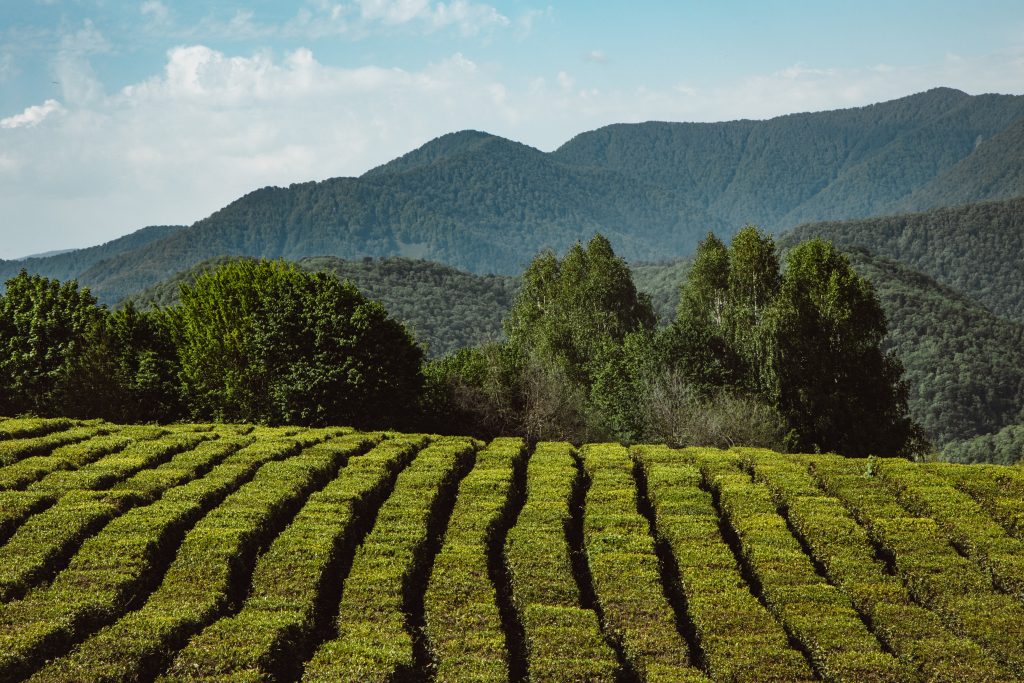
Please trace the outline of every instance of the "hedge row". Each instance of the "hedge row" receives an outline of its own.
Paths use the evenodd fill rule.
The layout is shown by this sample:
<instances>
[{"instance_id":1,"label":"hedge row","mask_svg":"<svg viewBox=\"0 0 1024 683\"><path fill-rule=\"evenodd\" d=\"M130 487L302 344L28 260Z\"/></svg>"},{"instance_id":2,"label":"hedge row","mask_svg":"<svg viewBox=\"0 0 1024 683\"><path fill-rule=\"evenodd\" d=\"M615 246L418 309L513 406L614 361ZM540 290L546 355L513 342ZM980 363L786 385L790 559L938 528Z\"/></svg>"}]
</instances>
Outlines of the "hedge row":
<instances>
[{"instance_id":1,"label":"hedge row","mask_svg":"<svg viewBox=\"0 0 1024 683\"><path fill-rule=\"evenodd\" d=\"M763 484L753 482L739 467L740 460L736 454L702 449L695 456L704 476L704 482L716 493L723 516L738 539L743 560L759 587L766 605L808 655L817 674L825 681L905 681L909 675L904 666L889 653L884 652L879 641L866 627L848 597L818 574L814 566L779 514L770 492Z\"/></svg>"},{"instance_id":2,"label":"hedge row","mask_svg":"<svg viewBox=\"0 0 1024 683\"><path fill-rule=\"evenodd\" d=\"M95 533L113 518L136 506L152 503L166 490L204 474L218 462L245 444L224 440L196 442L179 438L155 443L143 443L152 454L162 449L171 450L196 443L195 449L178 453L173 459L156 468L144 470L114 488L104 491L74 491L65 495L46 511L30 517L0 550L0 603L19 596L66 561L83 540Z\"/></svg>"},{"instance_id":3,"label":"hedge row","mask_svg":"<svg viewBox=\"0 0 1024 683\"><path fill-rule=\"evenodd\" d=\"M409 593L423 587L414 585L425 567L424 551L446 498L454 497L458 481L472 463L477 443L467 438L444 437L422 450L412 464L399 475L392 493L379 511L372 530L357 551L343 589L336 622L337 637L322 644L304 670L303 681L382 681L414 677L417 665L406 609Z\"/></svg>"},{"instance_id":4,"label":"hedge row","mask_svg":"<svg viewBox=\"0 0 1024 683\"><path fill-rule=\"evenodd\" d=\"M192 639L173 661L164 680L186 680L220 678L235 680L296 680L305 657L314 648L316 631L325 625L325 595L337 593L339 554L352 554L360 527L385 498L399 473L425 444L424 437L411 436L383 442L361 457L352 458L342 473L322 490L312 495L287 529L273 543L257 563L249 596L239 614L221 619ZM348 448L348 455L356 455L355 444L337 443L322 448Z\"/></svg>"},{"instance_id":5,"label":"hedge row","mask_svg":"<svg viewBox=\"0 0 1024 683\"><path fill-rule=\"evenodd\" d=\"M1024 623L1024 608L1015 598L993 592L991 580L970 561L958 554L934 519L910 516L876 476L869 476L864 464L833 459L821 459L812 464L812 472L826 491L840 500L867 530L872 542L890 560L916 602L936 612L953 632L976 641L1017 676L1024 676L1024 640L1020 636L1020 625Z\"/></svg>"},{"instance_id":6,"label":"hedge row","mask_svg":"<svg viewBox=\"0 0 1024 683\"><path fill-rule=\"evenodd\" d=\"M142 607L87 639L75 652L50 662L33 680L51 681L133 680L147 664L159 663L178 633L187 631L187 625L204 619L211 604L220 606L224 602L223 579L244 570L245 561L257 549L258 533L251 531L261 526L285 498L290 503L307 488L294 489L296 482L308 483L311 466L319 466L324 459L310 449L313 458L303 459L302 447L326 435L317 431L308 438L282 439L266 433L253 444L234 453L204 477L168 491L156 503L126 512L85 543L66 570L60 573L49 588L32 591L25 599L0 610L0 624L15 624L18 635L6 638L0 658L0 675L23 671L42 659L53 659L86 634L120 618L129 607ZM163 578L161 586L144 604L137 604Z\"/></svg>"},{"instance_id":7,"label":"hedge row","mask_svg":"<svg viewBox=\"0 0 1024 683\"><path fill-rule=\"evenodd\" d=\"M1024 600L1024 543L1007 535L1006 531L969 496L948 484L938 477L915 467L913 463L901 460L883 460L876 469L878 477L911 513L932 518L936 521L959 552L973 560L983 570L989 573L995 586L1002 591Z\"/></svg>"},{"instance_id":8,"label":"hedge row","mask_svg":"<svg viewBox=\"0 0 1024 683\"><path fill-rule=\"evenodd\" d=\"M787 634L753 594L743 578L733 552L722 536L719 519L711 494L701 488L702 474L690 460L693 451L675 451L663 446L638 446L631 451L642 468L642 476L653 510L657 534L670 548L686 601L687 616L693 625L704 668L713 680L742 682L769 681L813 681L813 675L804 657L789 646Z\"/></svg>"},{"instance_id":9,"label":"hedge row","mask_svg":"<svg viewBox=\"0 0 1024 683\"><path fill-rule=\"evenodd\" d=\"M48 454L54 449L60 446L80 442L98 435L109 434L117 429L113 426L99 421L86 423L64 430L28 438L20 438L0 441L0 466L9 466L22 459L32 456Z\"/></svg>"},{"instance_id":10,"label":"hedge row","mask_svg":"<svg viewBox=\"0 0 1024 683\"><path fill-rule=\"evenodd\" d=\"M850 596L855 607L877 636L908 668L919 681L989 681L1004 680L1009 677L986 652L973 642L950 632L933 613L912 603L906 589L898 579L887 573L885 565L877 559L867 533L846 510L838 499L824 494L811 477L805 464L787 459L770 452L745 450L742 457L752 470L756 480L765 483L786 515L793 530L806 546L829 580Z\"/></svg>"},{"instance_id":11,"label":"hedge row","mask_svg":"<svg viewBox=\"0 0 1024 683\"><path fill-rule=\"evenodd\" d=\"M30 516L39 514L54 504L57 500L71 492L104 488L146 467L153 466L177 452L193 447L209 436L203 435L187 434L154 442L140 442L123 451L115 451L76 470L61 470L55 471L30 485L26 491L0 491L0 542L8 540Z\"/></svg>"},{"instance_id":12,"label":"hedge row","mask_svg":"<svg viewBox=\"0 0 1024 683\"><path fill-rule=\"evenodd\" d=\"M639 513L637 485L632 475L633 463L626 448L617 444L593 444L582 447L581 456L585 470L590 479L583 526L586 551L604 629L621 649L629 666L642 681L708 681L702 672L689 664L687 643L677 630L673 611L664 594L658 560L647 520Z\"/></svg>"},{"instance_id":13,"label":"hedge row","mask_svg":"<svg viewBox=\"0 0 1024 683\"><path fill-rule=\"evenodd\" d=\"M55 471L77 469L96 460L101 457L121 450L136 441L150 441L167 434L167 430L153 426L127 426L107 435L97 436L83 442L65 445L55 449L48 455L31 456L11 465L0 468L0 491L22 489Z\"/></svg>"},{"instance_id":14,"label":"hedge row","mask_svg":"<svg viewBox=\"0 0 1024 683\"><path fill-rule=\"evenodd\" d=\"M921 468L941 477L969 495L1011 535L1020 540L1024 540L1024 466L1010 467L978 464L964 465L945 463L929 463Z\"/></svg>"},{"instance_id":15,"label":"hedge row","mask_svg":"<svg viewBox=\"0 0 1024 683\"><path fill-rule=\"evenodd\" d=\"M435 560L425 598L425 631L432 654L436 681L445 683L456 681L507 681L510 675L508 654L495 587L490 578L490 562L493 554L502 552L496 535L510 514L514 470L520 466L526 451L521 438L498 438L478 454L474 468L462 481L441 550Z\"/></svg>"},{"instance_id":16,"label":"hedge row","mask_svg":"<svg viewBox=\"0 0 1024 683\"><path fill-rule=\"evenodd\" d=\"M506 554L513 596L524 628L529 676L531 681L615 681L618 669L615 654L602 635L596 612L581 607L579 588L574 576L566 530L571 518L570 502L575 482L582 474L577 468L571 445L564 443L538 443L529 461L527 475L527 498L516 523L509 533L506 543Z\"/></svg>"},{"instance_id":17,"label":"hedge row","mask_svg":"<svg viewBox=\"0 0 1024 683\"><path fill-rule=\"evenodd\" d=\"M40 436L54 432L68 429L82 423L66 418L5 418L0 421L0 440L19 439Z\"/></svg>"}]
</instances>

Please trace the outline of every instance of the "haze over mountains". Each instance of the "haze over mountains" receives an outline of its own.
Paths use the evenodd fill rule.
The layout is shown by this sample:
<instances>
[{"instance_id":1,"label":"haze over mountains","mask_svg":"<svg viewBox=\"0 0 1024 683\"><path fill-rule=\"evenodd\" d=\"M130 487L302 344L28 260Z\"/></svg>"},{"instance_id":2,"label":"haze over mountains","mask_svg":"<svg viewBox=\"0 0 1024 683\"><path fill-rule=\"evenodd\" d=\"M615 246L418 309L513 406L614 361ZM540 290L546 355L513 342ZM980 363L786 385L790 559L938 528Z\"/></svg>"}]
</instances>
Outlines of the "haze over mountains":
<instances>
[{"instance_id":1,"label":"haze over mountains","mask_svg":"<svg viewBox=\"0 0 1024 683\"><path fill-rule=\"evenodd\" d=\"M599 231L610 238L618 253L631 260L656 260L687 255L709 229L727 237L748 222L779 231L807 221L853 218L1024 194L1024 123L1024 96L969 95L949 88L855 109L789 115L765 121L619 124L580 134L550 154L486 133L467 131L446 135L357 178L341 178L256 190L187 229L153 228L100 247L47 258L0 263L0 277L8 277L22 268L57 277L75 277L110 304L209 258L228 254L293 259L311 256L404 256L438 261L476 273L517 274L539 248L562 249Z\"/></svg>"}]
</instances>

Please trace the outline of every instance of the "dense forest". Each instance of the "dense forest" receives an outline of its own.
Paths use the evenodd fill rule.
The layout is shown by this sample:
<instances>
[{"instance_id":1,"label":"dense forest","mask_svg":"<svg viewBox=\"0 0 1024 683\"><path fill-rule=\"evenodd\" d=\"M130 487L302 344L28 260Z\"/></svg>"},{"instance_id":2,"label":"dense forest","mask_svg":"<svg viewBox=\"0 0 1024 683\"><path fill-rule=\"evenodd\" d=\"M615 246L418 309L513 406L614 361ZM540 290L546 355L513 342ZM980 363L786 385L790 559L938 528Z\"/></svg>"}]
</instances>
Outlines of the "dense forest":
<instances>
[{"instance_id":1,"label":"dense forest","mask_svg":"<svg viewBox=\"0 0 1024 683\"><path fill-rule=\"evenodd\" d=\"M803 224L780 239L783 246L816 236L827 239L842 247L860 247L880 256L899 261L972 298L996 314L1024 323L1024 197L1006 201L986 202L953 208L937 209L926 212L852 221Z\"/></svg>"},{"instance_id":2,"label":"dense forest","mask_svg":"<svg viewBox=\"0 0 1024 683\"><path fill-rule=\"evenodd\" d=\"M708 229L726 237L751 220L774 232L811 220L854 218L949 204L941 188L956 184L955 202L1016 196L1024 190L1018 120L1024 119L1024 97L995 95L970 96L951 89L939 89L862 108L784 116L769 120L701 124L669 123L622 124L580 134L550 154L481 132L465 131L444 136L359 178L341 178L256 190L194 225L100 260L65 254L28 263L31 272L63 279L74 276L104 303L113 303L210 258L233 255L295 260L310 256L400 256L437 261L478 273L520 274L530 255L544 248L562 249L600 230L629 261L689 256ZM22 263L0 263L0 278L17 274Z\"/></svg>"}]
</instances>

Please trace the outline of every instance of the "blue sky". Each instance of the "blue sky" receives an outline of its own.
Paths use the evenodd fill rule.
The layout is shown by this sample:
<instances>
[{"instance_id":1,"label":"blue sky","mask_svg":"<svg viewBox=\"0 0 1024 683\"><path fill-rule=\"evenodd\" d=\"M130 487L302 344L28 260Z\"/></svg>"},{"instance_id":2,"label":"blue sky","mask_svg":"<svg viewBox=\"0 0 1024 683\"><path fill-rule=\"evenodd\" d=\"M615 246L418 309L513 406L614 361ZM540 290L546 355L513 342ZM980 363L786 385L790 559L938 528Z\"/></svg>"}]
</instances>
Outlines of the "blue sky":
<instances>
[{"instance_id":1,"label":"blue sky","mask_svg":"<svg viewBox=\"0 0 1024 683\"><path fill-rule=\"evenodd\" d=\"M579 132L614 122L652 120L715 121L864 105L943 85L970 92L1024 93L1024 4L1020 0L844 2L774 1L745 2L703 1L609 3L451 0L258 0L209 3L186 0L0 0L0 258L103 242L149 224L192 223L256 187L359 174L444 133L465 128L481 128L549 151Z\"/></svg>"}]
</instances>

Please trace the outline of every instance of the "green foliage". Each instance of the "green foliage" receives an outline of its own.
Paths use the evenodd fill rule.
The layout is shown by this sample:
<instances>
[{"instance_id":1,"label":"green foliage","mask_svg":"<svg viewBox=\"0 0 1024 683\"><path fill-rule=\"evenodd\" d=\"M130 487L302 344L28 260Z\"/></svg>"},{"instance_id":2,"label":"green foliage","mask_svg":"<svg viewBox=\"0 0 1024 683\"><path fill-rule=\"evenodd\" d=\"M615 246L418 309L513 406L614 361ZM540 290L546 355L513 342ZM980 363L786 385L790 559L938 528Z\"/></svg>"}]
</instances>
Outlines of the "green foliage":
<instances>
[{"instance_id":1,"label":"green foliage","mask_svg":"<svg viewBox=\"0 0 1024 683\"><path fill-rule=\"evenodd\" d=\"M814 237L827 238L843 249L858 247L878 256L899 261L906 266L925 274L981 304L997 315L1024 323L1024 265L1019 257L1024 251L1024 199L1017 198L887 217L826 223L814 223L798 226L781 240L786 246Z\"/></svg>"},{"instance_id":2,"label":"green foliage","mask_svg":"<svg viewBox=\"0 0 1024 683\"><path fill-rule=\"evenodd\" d=\"M870 285L853 271L845 257L829 243L811 240L789 251L785 271L781 273L773 239L750 225L739 232L728 248L712 234L702 243L686 280L681 287L677 319L659 338L668 380L677 372L682 387L706 400L726 392L744 392L775 408L790 426L789 445L802 450L829 450L851 455L910 453L919 447L918 431L906 412L907 392L897 359L880 348L886 331L885 317Z\"/></svg>"},{"instance_id":3,"label":"green foliage","mask_svg":"<svg viewBox=\"0 0 1024 683\"><path fill-rule=\"evenodd\" d=\"M500 275L476 275L434 262L397 257L350 260L325 256L304 258L294 263L302 271L334 274L339 280L350 281L369 298L381 302L395 319L403 323L420 344L424 345L428 357L438 358L464 348L498 340L502 335L501 320L511 306L518 283L518 278ZM203 262L128 299L142 309L175 305L180 302L180 285L192 285L198 276L231 261L233 257L223 257Z\"/></svg>"},{"instance_id":4,"label":"green foliage","mask_svg":"<svg viewBox=\"0 0 1024 683\"><path fill-rule=\"evenodd\" d=\"M967 463L984 462L1008 465L1020 462L1024 463L1024 424L1017 424L1005 427L996 433L984 435L967 440L947 444L943 450L943 456L953 462L962 462Z\"/></svg>"},{"instance_id":5,"label":"green foliage","mask_svg":"<svg viewBox=\"0 0 1024 683\"><path fill-rule=\"evenodd\" d=\"M61 413L69 417L90 416L88 406L76 405L69 398L75 384L84 381L82 357L91 344L102 316L95 299L88 290L80 290L75 281L63 283L23 272L7 282L5 295L0 296L0 413L11 415L30 411L45 414Z\"/></svg>"},{"instance_id":6,"label":"green foliage","mask_svg":"<svg viewBox=\"0 0 1024 683\"><path fill-rule=\"evenodd\" d=\"M306 274L281 262L235 261L198 278L193 286L183 286L181 306L166 311L173 327L181 368L183 394L192 414L216 419L313 424L379 424L402 419L415 404L422 380L419 365L423 354L400 324L389 318L381 305L366 300L353 286L323 274Z\"/></svg>"},{"instance_id":7,"label":"green foliage","mask_svg":"<svg viewBox=\"0 0 1024 683\"><path fill-rule=\"evenodd\" d=\"M774 367L778 406L796 433L796 446L801 450L833 451L858 456L881 453L887 455L908 454L919 448L918 429L907 413L907 388L902 378L902 367L892 353L886 355L880 348L887 329L885 317L869 283L854 273L846 258L829 243L814 240L802 243L789 252L780 294L775 303L771 328L775 356Z\"/></svg>"},{"instance_id":8,"label":"green foliage","mask_svg":"<svg viewBox=\"0 0 1024 683\"><path fill-rule=\"evenodd\" d=\"M874 477L865 477L866 460L814 454L786 455L759 449L719 450L597 444L540 443L531 449L519 439L499 439L486 448L469 438L236 425L127 428L112 425L109 433L32 455L46 473L26 490L0 490L0 514L25 510L13 537L0 518L0 576L6 592L19 572L25 584L0 603L0 679L46 682L117 680L421 680L506 681L511 663L526 665L522 677L537 681L943 681L1010 681L1024 675L1022 566L1024 469L874 458ZM18 421L14 426L36 433L44 425ZM50 563L43 575L28 576L39 561Z\"/></svg>"}]
</instances>

